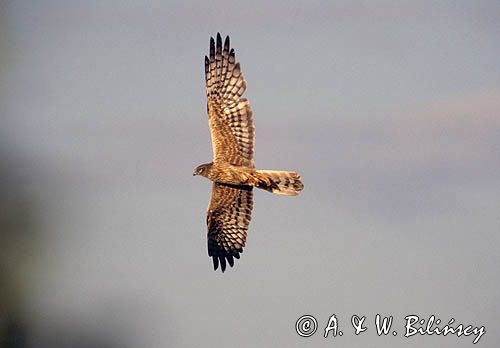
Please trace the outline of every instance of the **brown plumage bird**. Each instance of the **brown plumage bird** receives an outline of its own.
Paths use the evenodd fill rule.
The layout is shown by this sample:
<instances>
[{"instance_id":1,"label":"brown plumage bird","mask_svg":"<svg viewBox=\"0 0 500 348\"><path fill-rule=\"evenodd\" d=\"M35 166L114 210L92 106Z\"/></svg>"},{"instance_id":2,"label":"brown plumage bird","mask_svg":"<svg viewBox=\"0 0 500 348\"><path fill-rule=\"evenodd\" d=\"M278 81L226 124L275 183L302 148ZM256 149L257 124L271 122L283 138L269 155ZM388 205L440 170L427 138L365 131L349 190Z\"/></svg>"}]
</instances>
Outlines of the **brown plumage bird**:
<instances>
[{"instance_id":1,"label":"brown plumage bird","mask_svg":"<svg viewBox=\"0 0 500 348\"><path fill-rule=\"evenodd\" d=\"M213 258L214 270L220 265L223 273L226 268L226 260L232 268L235 258L239 258L245 244L253 206L253 186L280 195L298 195L303 188L300 175L295 172L286 171L260 170L255 169L253 158L254 148L254 131L253 116L249 101L245 98L241 98L246 88L246 82L241 71L240 64L235 61L234 49L230 48L230 41L228 35L222 45L222 38L218 32L216 39L210 38L209 58L205 56L205 70L208 118L213 150L213 162L198 166L192 175L201 175L213 181L212 195L207 212L208 240L208 254Z\"/></svg>"}]
</instances>

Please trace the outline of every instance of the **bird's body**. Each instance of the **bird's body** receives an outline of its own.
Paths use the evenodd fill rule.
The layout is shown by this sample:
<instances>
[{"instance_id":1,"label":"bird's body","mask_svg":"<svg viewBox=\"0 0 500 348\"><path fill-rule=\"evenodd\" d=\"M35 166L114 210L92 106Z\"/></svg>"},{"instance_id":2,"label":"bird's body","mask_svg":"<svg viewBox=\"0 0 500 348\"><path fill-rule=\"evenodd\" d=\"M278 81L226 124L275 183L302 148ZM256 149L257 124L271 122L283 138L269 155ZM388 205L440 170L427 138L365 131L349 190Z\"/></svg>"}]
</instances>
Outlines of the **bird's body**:
<instances>
[{"instance_id":1,"label":"bird's body","mask_svg":"<svg viewBox=\"0 0 500 348\"><path fill-rule=\"evenodd\" d=\"M300 176L295 172L267 170L257 170L254 165L253 157L254 149L254 133L253 114L248 99L241 98L246 88L246 83L239 65L235 60L234 50L229 48L229 37L226 38L223 46L221 37L218 33L217 42L211 37L209 57L205 57L205 69L208 118L213 150L213 161L197 167L193 175L201 175L214 182L211 198L207 212L208 238L208 251L214 262L214 270L220 263L223 273L226 267L226 261L233 267L234 258L238 258L243 249L253 206L253 186L279 195L297 195L303 188Z\"/></svg>"},{"instance_id":2,"label":"bird's body","mask_svg":"<svg viewBox=\"0 0 500 348\"><path fill-rule=\"evenodd\" d=\"M247 166L241 166L233 165L229 163L225 162L216 161L205 165L207 169L206 173L206 177L210 180L214 182L222 183L232 185L241 185L256 186L257 182L255 175L256 170L254 168Z\"/></svg>"},{"instance_id":3,"label":"bird's body","mask_svg":"<svg viewBox=\"0 0 500 348\"><path fill-rule=\"evenodd\" d=\"M260 188L277 194L286 195L298 195L303 187L300 176L296 172L267 170L257 170L253 167L247 166L239 166L224 162L213 162L201 165L197 168L203 168L198 175L204 176L210 180L217 183L226 184L236 186L242 185Z\"/></svg>"}]
</instances>

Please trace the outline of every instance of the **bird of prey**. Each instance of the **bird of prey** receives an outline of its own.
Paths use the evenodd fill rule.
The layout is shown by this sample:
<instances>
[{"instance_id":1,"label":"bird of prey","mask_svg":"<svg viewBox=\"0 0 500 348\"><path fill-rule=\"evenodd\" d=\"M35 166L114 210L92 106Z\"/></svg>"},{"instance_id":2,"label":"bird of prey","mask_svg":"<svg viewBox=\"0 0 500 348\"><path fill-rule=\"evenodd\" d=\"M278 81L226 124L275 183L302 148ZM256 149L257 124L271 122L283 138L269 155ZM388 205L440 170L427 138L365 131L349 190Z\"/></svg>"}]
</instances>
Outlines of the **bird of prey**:
<instances>
[{"instance_id":1,"label":"bird of prey","mask_svg":"<svg viewBox=\"0 0 500 348\"><path fill-rule=\"evenodd\" d=\"M254 165L254 132L253 115L249 101L245 98L241 98L246 88L246 82L241 71L240 63L235 60L234 49L230 48L230 40L227 35L223 45L220 33L218 33L215 41L212 36L210 40L209 57L205 56L205 72L208 120L211 135L214 161L198 166L192 175L200 175L207 178L213 182L212 194L207 211L208 241L208 255L213 258L214 271L220 265L223 273L226 268L226 261L232 268L235 258L239 259L245 244L253 206L253 186L280 195L298 195L303 188L300 175L291 171L257 170Z\"/></svg>"}]
</instances>

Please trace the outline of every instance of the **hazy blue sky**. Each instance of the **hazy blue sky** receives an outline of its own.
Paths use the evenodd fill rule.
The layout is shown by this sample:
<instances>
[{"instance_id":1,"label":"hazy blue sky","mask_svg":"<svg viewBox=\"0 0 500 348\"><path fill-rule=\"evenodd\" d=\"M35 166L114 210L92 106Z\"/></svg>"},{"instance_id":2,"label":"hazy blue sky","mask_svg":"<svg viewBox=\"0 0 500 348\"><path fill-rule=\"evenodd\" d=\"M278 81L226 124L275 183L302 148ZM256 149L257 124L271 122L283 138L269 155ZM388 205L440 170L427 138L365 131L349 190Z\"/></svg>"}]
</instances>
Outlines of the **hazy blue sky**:
<instances>
[{"instance_id":1,"label":"hazy blue sky","mask_svg":"<svg viewBox=\"0 0 500 348\"><path fill-rule=\"evenodd\" d=\"M329 347L336 345L355 347L471 347L472 337L403 336L404 316L413 314L487 327L477 347L497 347L500 343L500 273L500 3L496 1L382 1L238 2L4 1L0 3L0 146L13 175L22 178L22 191L30 191L39 200L41 244L35 258L36 272L30 277L27 316L31 319L29 341L32 347L57 345L59 329L108 336L127 347ZM191 174L196 165L212 160L206 116L203 64L211 34L229 34L248 83L246 94L253 106L256 130L256 165L261 168L299 170L306 189L295 199L256 191L253 218L243 256L225 275L214 271L207 255L205 213L212 184ZM314 314L319 322L318 332L309 339L295 334L295 321L303 314ZM375 314L393 315L397 337L377 337L373 325ZM339 317L343 337L323 339L321 332L333 312ZM349 323L352 314L367 315L368 332L355 337Z\"/></svg>"}]
</instances>

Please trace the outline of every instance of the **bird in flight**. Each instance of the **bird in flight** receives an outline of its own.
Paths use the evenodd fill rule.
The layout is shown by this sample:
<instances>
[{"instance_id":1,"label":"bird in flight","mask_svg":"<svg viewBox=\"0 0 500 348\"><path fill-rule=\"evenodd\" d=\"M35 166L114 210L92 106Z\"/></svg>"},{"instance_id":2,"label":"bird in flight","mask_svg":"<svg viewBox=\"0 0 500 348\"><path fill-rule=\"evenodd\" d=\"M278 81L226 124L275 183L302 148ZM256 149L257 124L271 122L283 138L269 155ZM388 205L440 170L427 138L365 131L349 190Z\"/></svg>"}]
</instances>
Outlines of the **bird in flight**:
<instances>
[{"instance_id":1,"label":"bird in flight","mask_svg":"<svg viewBox=\"0 0 500 348\"><path fill-rule=\"evenodd\" d=\"M226 268L226 261L232 268L235 258L239 259L245 245L247 233L253 207L253 186L276 194L293 196L298 195L303 188L300 175L291 171L257 170L254 165L254 132L253 115L249 101L245 98L241 98L246 88L246 82L241 71L240 63L235 60L234 49L230 48L230 40L228 35L223 43L219 32L216 39L210 38L209 57L205 56L205 72L208 120L211 135L213 152L213 162L199 165L192 174L205 177L213 182L212 194L207 211L208 243L208 255L213 258L214 271L220 266L223 273Z\"/></svg>"}]
</instances>

